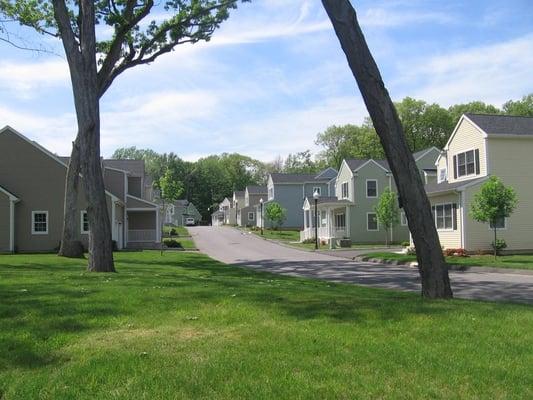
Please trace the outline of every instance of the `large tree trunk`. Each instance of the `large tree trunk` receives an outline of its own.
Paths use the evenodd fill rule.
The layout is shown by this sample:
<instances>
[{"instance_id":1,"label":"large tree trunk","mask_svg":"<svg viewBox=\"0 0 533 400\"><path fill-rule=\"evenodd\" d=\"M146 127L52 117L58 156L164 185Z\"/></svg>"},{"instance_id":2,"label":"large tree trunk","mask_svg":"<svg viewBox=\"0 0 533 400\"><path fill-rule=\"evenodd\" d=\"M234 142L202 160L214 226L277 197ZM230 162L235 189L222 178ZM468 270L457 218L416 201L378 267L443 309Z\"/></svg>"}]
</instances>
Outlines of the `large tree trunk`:
<instances>
[{"instance_id":1,"label":"large tree trunk","mask_svg":"<svg viewBox=\"0 0 533 400\"><path fill-rule=\"evenodd\" d=\"M88 270L99 272L114 272L111 227L107 209L105 191L100 156L100 118L96 58L95 15L94 4L92 0L79 0L79 16L78 20L79 34L79 43L71 29L69 13L64 0L53 0L55 18L58 24L68 62L72 85L78 126L78 135L80 158L80 167L83 178L82 182L88 205L87 209L89 226L89 251Z\"/></svg>"},{"instance_id":2,"label":"large tree trunk","mask_svg":"<svg viewBox=\"0 0 533 400\"><path fill-rule=\"evenodd\" d=\"M451 298L452 296L447 267L445 263L430 206L417 166L407 144L400 120L383 82L378 68L371 54L357 20L356 12L348 0L322 0L358 85L375 128L379 136L396 183L402 204L408 218L409 226L417 252L417 257L422 284L422 296L429 298Z\"/></svg>"},{"instance_id":3,"label":"large tree trunk","mask_svg":"<svg viewBox=\"0 0 533 400\"><path fill-rule=\"evenodd\" d=\"M71 155L68 167L65 186L64 205L64 214L62 236L61 244L58 254L60 256L75 258L83 257L83 247L80 239L78 225L78 191L80 168L80 164L79 145L77 139L73 144Z\"/></svg>"}]
</instances>

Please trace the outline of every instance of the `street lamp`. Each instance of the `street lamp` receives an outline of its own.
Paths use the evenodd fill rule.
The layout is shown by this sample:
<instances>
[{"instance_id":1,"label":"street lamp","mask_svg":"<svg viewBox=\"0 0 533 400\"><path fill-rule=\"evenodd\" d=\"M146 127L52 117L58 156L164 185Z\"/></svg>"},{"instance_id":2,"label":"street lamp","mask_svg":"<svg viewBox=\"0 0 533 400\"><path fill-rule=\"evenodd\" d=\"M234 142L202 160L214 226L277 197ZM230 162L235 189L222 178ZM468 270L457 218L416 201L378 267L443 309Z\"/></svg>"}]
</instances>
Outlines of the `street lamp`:
<instances>
[{"instance_id":1,"label":"street lamp","mask_svg":"<svg viewBox=\"0 0 533 400\"><path fill-rule=\"evenodd\" d=\"M260 223L261 235L263 235L263 202L264 202L262 197L260 200L260 215L261 219Z\"/></svg>"},{"instance_id":2,"label":"street lamp","mask_svg":"<svg viewBox=\"0 0 533 400\"><path fill-rule=\"evenodd\" d=\"M317 209L318 199L320 198L320 194L317 189L313 194L314 201L315 207L315 250L318 250L319 246L318 231L318 213Z\"/></svg>"}]
</instances>

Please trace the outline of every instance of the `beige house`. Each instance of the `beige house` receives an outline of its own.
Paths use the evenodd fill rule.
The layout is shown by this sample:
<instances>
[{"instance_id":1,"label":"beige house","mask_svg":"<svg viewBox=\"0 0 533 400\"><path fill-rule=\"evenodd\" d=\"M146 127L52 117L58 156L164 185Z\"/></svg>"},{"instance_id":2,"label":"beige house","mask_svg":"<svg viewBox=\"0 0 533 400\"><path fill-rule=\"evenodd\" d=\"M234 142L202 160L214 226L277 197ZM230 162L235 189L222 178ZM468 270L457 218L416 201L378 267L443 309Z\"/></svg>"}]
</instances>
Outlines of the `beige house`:
<instances>
[{"instance_id":1,"label":"beige house","mask_svg":"<svg viewBox=\"0 0 533 400\"><path fill-rule=\"evenodd\" d=\"M56 250L59 246L63 222L64 190L68 159L59 157L7 126L0 130L0 148L2 152L0 159L0 252L46 252ZM159 217L157 205L145 198L134 196L131 192L141 189L135 184L138 173L109 166L103 160L103 167L108 213L111 220L112 236L118 248L148 246L160 241L158 225ZM86 246L88 238L87 203L81 186L78 200L79 218L76 222L80 233L80 239Z\"/></svg>"},{"instance_id":2,"label":"beige house","mask_svg":"<svg viewBox=\"0 0 533 400\"><path fill-rule=\"evenodd\" d=\"M477 222L471 218L469 214L474 196L490 175L498 176L505 185L514 187L520 204L510 217L497 222L498 235L508 243L507 251L533 251L533 160L533 118L499 115L465 114L460 119L448 142L436 162L437 172L437 183L426 185L426 190L431 203L441 244L445 248L463 248L470 252L490 250L493 239L492 227L487 224Z\"/></svg>"}]
</instances>

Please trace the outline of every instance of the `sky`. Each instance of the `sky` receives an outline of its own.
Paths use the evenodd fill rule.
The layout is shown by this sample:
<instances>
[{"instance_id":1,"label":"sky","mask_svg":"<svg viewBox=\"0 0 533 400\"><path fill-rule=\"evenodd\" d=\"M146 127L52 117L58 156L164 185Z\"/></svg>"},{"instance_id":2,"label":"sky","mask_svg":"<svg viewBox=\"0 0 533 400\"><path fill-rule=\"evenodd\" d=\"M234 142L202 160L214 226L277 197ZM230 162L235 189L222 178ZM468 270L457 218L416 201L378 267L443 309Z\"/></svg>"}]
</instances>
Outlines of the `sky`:
<instances>
[{"instance_id":1,"label":"sky","mask_svg":"<svg viewBox=\"0 0 533 400\"><path fill-rule=\"evenodd\" d=\"M314 142L317 134L329 126L362 122L367 112L336 36L319 0L256 0L240 6L214 35L211 42L182 46L151 64L127 71L116 80L101 101L101 153L108 158L116 148L134 146L162 152L173 152L184 159L193 161L205 155L237 152L265 161L304 150L319 151ZM353 1L364 33L393 100L398 101L407 96L446 106L478 100L500 106L509 99L518 99L533 91L533 0L448 0L381 0ZM7 26L16 39L32 47L41 47L53 53L23 51L0 41L0 126L9 125L57 154L68 155L77 129L67 64L60 42L11 25Z\"/></svg>"}]
</instances>

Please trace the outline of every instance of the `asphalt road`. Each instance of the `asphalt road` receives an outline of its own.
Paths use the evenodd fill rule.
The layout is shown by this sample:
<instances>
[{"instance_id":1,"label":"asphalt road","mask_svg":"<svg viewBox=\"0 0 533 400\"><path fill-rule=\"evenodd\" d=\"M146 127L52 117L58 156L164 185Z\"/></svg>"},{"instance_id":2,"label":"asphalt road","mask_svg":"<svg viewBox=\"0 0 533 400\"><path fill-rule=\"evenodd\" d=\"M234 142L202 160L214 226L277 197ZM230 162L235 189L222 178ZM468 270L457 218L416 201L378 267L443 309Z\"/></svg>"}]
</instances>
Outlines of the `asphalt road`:
<instances>
[{"instance_id":1,"label":"asphalt road","mask_svg":"<svg viewBox=\"0 0 533 400\"><path fill-rule=\"evenodd\" d=\"M228 227L193 227L189 229L198 249L213 258L222 262L286 275L315 278L339 282L360 284L383 288L420 292L420 281L417 269L404 266L381 265L372 263L356 262L332 255L300 250L280 245ZM524 274L491 272L487 271L449 271L455 298L481 299L482 300L522 302L533 304L533 274Z\"/></svg>"}]
</instances>

